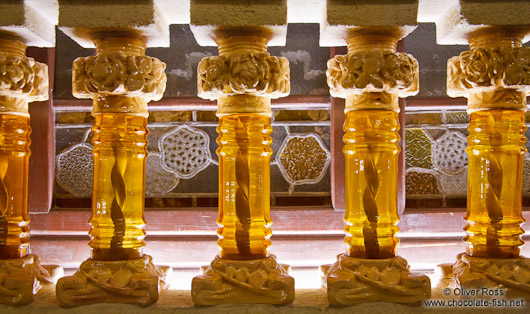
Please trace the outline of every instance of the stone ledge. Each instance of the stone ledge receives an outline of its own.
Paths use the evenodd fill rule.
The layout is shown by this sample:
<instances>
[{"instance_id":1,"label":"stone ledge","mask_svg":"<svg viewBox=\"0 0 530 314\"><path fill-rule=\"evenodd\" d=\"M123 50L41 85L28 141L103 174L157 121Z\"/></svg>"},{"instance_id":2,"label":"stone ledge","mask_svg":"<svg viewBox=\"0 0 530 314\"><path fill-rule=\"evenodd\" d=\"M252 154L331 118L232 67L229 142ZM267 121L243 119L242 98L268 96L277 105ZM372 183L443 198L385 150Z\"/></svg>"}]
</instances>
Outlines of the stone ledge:
<instances>
[{"instance_id":1,"label":"stone ledge","mask_svg":"<svg viewBox=\"0 0 530 314\"><path fill-rule=\"evenodd\" d=\"M25 0L23 1L13 2L13 1L5 3L0 3L0 30L10 32L15 34L23 39L27 46L48 47L55 47L55 27L53 22L55 18L54 13L50 8L54 8L54 3L49 0L43 0L38 3ZM46 6L48 9L42 10L40 9ZM56 12L56 3L55 10Z\"/></svg>"},{"instance_id":2,"label":"stone ledge","mask_svg":"<svg viewBox=\"0 0 530 314\"><path fill-rule=\"evenodd\" d=\"M58 23L61 30L84 48L94 48L94 44L91 38L93 31L102 29L115 30L131 29L136 31L146 38L147 47L169 47L169 25L159 7L151 0L139 0L129 3L117 0L94 1L92 0L59 0L59 18Z\"/></svg>"},{"instance_id":3,"label":"stone ledge","mask_svg":"<svg viewBox=\"0 0 530 314\"><path fill-rule=\"evenodd\" d=\"M189 290L171 290L161 294L159 302L149 307L142 308L138 306L125 304L95 304L70 308L61 308L58 304L53 290L48 289L40 292L31 305L19 307L10 307L0 304L0 313L21 314L87 314L92 313L107 314L116 313L165 314L169 313L202 314L257 313L262 314L296 314L331 313L381 314L386 313L398 314L413 313L436 313L449 314L470 313L470 309L466 307L427 308L422 305L414 306L380 302L359 304L351 307L329 307L325 291L320 289L316 290L297 290L294 303L286 306L262 305L241 305L233 304L205 307L197 307L193 305ZM491 313L529 313L530 305L523 308L472 308L484 314ZM433 299L441 299L440 294L433 293Z\"/></svg>"},{"instance_id":4,"label":"stone ledge","mask_svg":"<svg viewBox=\"0 0 530 314\"><path fill-rule=\"evenodd\" d=\"M468 34L478 30L486 26L514 26L530 28L530 24L526 14L530 9L530 2L522 0L500 1L495 1L459 0L451 7L446 9L447 5L439 10L446 12L436 21L437 45L468 45ZM528 31L522 43L530 41L530 31Z\"/></svg>"}]
</instances>

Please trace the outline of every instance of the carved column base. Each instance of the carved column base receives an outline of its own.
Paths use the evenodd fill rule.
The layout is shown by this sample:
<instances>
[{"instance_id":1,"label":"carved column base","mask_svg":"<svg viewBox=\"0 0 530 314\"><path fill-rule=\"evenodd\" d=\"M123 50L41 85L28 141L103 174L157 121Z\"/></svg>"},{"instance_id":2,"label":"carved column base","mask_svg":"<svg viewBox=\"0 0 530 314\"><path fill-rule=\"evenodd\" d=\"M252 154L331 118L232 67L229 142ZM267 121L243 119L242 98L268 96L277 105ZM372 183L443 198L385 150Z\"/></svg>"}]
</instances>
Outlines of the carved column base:
<instances>
[{"instance_id":1,"label":"carved column base","mask_svg":"<svg viewBox=\"0 0 530 314\"><path fill-rule=\"evenodd\" d=\"M407 261L401 257L397 257L385 259L365 259L353 258L341 253L338 257L338 261L333 264L326 273L325 283L327 287L328 300L331 305L346 306L361 303L374 302L381 301L399 303L418 303L430 297L431 293L430 279L426 275L411 274Z\"/></svg>"},{"instance_id":2,"label":"carved column base","mask_svg":"<svg viewBox=\"0 0 530 314\"><path fill-rule=\"evenodd\" d=\"M191 291L193 300L196 305L214 305L230 303L246 303L275 304L280 305L292 303L295 296L294 283L294 279L288 275L287 267L277 263L275 256L272 255L268 258L253 260L230 260L217 257L215 259L202 275L193 278Z\"/></svg>"},{"instance_id":3,"label":"carved column base","mask_svg":"<svg viewBox=\"0 0 530 314\"><path fill-rule=\"evenodd\" d=\"M43 285L52 284L64 273L61 267L55 266L44 266L40 265L38 257L31 254L24 258L0 260L0 303L5 304L18 306L32 303L34 295L40 290Z\"/></svg>"},{"instance_id":4,"label":"carved column base","mask_svg":"<svg viewBox=\"0 0 530 314\"><path fill-rule=\"evenodd\" d=\"M470 288L487 288L490 290L495 290L504 289L504 297L512 298L523 297L530 300L530 259L524 257L509 259L471 257L463 253L457 256L457 261L452 268L452 272L447 271L441 276L439 285L441 289L444 283L447 287ZM438 267L445 267L445 264Z\"/></svg>"},{"instance_id":5,"label":"carved column base","mask_svg":"<svg viewBox=\"0 0 530 314\"><path fill-rule=\"evenodd\" d=\"M128 303L146 306L153 304L158 301L159 291L167 289L169 285L169 278L171 274L171 268L154 266L151 256L145 255L141 258L121 261L99 261L88 259L80 265L79 271L72 276L62 278L57 282L56 295L59 302L62 306L75 306L96 303Z\"/></svg>"}]
</instances>

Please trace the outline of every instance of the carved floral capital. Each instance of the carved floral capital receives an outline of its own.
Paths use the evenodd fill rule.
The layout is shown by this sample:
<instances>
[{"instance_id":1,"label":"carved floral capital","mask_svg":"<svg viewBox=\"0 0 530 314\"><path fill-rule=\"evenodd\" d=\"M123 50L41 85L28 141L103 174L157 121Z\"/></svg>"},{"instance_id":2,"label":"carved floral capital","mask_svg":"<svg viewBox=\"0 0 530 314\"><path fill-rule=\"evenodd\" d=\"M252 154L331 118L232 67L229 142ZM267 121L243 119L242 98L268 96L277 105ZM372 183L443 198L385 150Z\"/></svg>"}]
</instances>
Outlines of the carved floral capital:
<instances>
[{"instance_id":1,"label":"carved floral capital","mask_svg":"<svg viewBox=\"0 0 530 314\"><path fill-rule=\"evenodd\" d=\"M223 56L215 56L202 59L198 66L198 97L214 100L224 96L246 95L257 96L265 96L271 98L280 98L288 95L290 91L290 77L289 64L287 58L271 56L267 53L236 53Z\"/></svg>"},{"instance_id":2,"label":"carved floral capital","mask_svg":"<svg viewBox=\"0 0 530 314\"><path fill-rule=\"evenodd\" d=\"M134 96L147 98L151 100L157 100L161 99L166 85L167 78L164 71L167 66L158 59L146 56L133 56L120 53L100 54L100 55L74 59L73 68L73 93L76 98L92 98L94 94L105 95L119 95L132 97Z\"/></svg>"},{"instance_id":3,"label":"carved floral capital","mask_svg":"<svg viewBox=\"0 0 530 314\"><path fill-rule=\"evenodd\" d=\"M0 53L0 96L23 98L28 101L43 101L48 99L48 92L49 88L48 81L48 70L47 65L37 62L32 58L21 56L12 55L5 53Z\"/></svg>"},{"instance_id":4,"label":"carved floral capital","mask_svg":"<svg viewBox=\"0 0 530 314\"><path fill-rule=\"evenodd\" d=\"M520 47L503 46L491 48L476 48L463 52L459 55L448 60L447 92L450 97L468 97L469 94L492 91L501 88L508 88L526 92L530 92L530 47Z\"/></svg>"},{"instance_id":5,"label":"carved floral capital","mask_svg":"<svg viewBox=\"0 0 530 314\"><path fill-rule=\"evenodd\" d=\"M376 92L397 93L402 97L414 95L418 92L419 73L417 60L408 54L388 51L358 51L344 55L338 55L328 61L327 80L331 95L335 97L345 98L351 94L359 94L367 92Z\"/></svg>"}]
</instances>

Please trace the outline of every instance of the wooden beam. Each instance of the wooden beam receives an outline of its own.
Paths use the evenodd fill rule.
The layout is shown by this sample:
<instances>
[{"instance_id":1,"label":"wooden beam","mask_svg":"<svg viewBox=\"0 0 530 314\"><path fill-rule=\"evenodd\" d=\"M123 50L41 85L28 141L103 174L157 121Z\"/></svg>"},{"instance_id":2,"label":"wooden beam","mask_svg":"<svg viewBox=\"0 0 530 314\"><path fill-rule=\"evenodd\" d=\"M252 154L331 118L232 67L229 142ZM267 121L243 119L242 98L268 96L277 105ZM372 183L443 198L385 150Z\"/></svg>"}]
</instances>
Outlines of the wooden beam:
<instances>
[{"instance_id":1,"label":"wooden beam","mask_svg":"<svg viewBox=\"0 0 530 314\"><path fill-rule=\"evenodd\" d=\"M53 201L54 177L55 173L55 126L53 105L53 93L55 58L55 48L41 48L29 47L26 54L37 61L48 65L49 73L49 100L44 102L33 102L29 104L30 122L32 132L30 136L31 142L31 154L29 162L29 186L28 209L30 213L45 213L49 212Z\"/></svg>"}]
</instances>

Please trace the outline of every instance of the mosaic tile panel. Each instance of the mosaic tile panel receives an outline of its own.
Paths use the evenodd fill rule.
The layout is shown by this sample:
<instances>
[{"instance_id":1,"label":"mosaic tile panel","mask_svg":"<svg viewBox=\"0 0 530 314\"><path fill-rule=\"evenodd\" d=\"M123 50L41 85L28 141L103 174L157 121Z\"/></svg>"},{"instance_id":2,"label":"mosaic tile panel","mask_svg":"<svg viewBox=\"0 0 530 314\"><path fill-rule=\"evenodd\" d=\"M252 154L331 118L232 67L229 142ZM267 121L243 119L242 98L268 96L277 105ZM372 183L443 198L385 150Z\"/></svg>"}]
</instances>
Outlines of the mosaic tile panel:
<instances>
[{"instance_id":1,"label":"mosaic tile panel","mask_svg":"<svg viewBox=\"0 0 530 314\"><path fill-rule=\"evenodd\" d=\"M94 119L91 114L90 112L59 112L58 114L57 112L55 119L56 123L63 124L93 124Z\"/></svg>"},{"instance_id":2,"label":"mosaic tile panel","mask_svg":"<svg viewBox=\"0 0 530 314\"><path fill-rule=\"evenodd\" d=\"M432 160L432 141L423 129L415 128L413 129L406 129L405 132L405 157L406 167L416 167L429 169L433 167Z\"/></svg>"},{"instance_id":3,"label":"mosaic tile panel","mask_svg":"<svg viewBox=\"0 0 530 314\"><path fill-rule=\"evenodd\" d=\"M407 195L413 196L417 196L436 195L441 193L438 187L438 181L436 175L434 171L420 168L411 168L406 171L406 191Z\"/></svg>"},{"instance_id":4,"label":"mosaic tile panel","mask_svg":"<svg viewBox=\"0 0 530 314\"><path fill-rule=\"evenodd\" d=\"M442 193L447 196L455 196L466 197L467 193L467 179L468 169L467 165L458 171L451 173L447 173L442 170L437 170L436 173Z\"/></svg>"},{"instance_id":5,"label":"mosaic tile panel","mask_svg":"<svg viewBox=\"0 0 530 314\"><path fill-rule=\"evenodd\" d=\"M446 124L458 124L462 123L466 124L469 123L469 116L467 112L465 111L449 111L445 113L445 116Z\"/></svg>"},{"instance_id":6,"label":"mosaic tile panel","mask_svg":"<svg viewBox=\"0 0 530 314\"><path fill-rule=\"evenodd\" d=\"M449 172L455 172L466 166L468 162L468 156L465 150L467 146L467 140L465 135L457 131L451 131L445 133L442 137L435 141L432 150L434 166L439 169Z\"/></svg>"},{"instance_id":7,"label":"mosaic tile panel","mask_svg":"<svg viewBox=\"0 0 530 314\"><path fill-rule=\"evenodd\" d=\"M330 117L330 113L329 110L274 110L274 121L329 121Z\"/></svg>"},{"instance_id":8,"label":"mosaic tile panel","mask_svg":"<svg viewBox=\"0 0 530 314\"><path fill-rule=\"evenodd\" d=\"M523 194L528 194L530 191L530 153L527 152L523 163L523 183L522 188L523 186Z\"/></svg>"},{"instance_id":9,"label":"mosaic tile panel","mask_svg":"<svg viewBox=\"0 0 530 314\"><path fill-rule=\"evenodd\" d=\"M199 121L219 121L219 118L216 116L216 112L214 111L196 111L196 120Z\"/></svg>"},{"instance_id":10,"label":"mosaic tile panel","mask_svg":"<svg viewBox=\"0 0 530 314\"><path fill-rule=\"evenodd\" d=\"M145 185L146 189L145 192L147 197L151 196L155 196L164 195L168 193L174 189L177 185L179 183L179 179L176 174L166 170L163 166L163 162L162 158L160 154L154 153L149 153L146 159L146 178Z\"/></svg>"},{"instance_id":11,"label":"mosaic tile panel","mask_svg":"<svg viewBox=\"0 0 530 314\"><path fill-rule=\"evenodd\" d=\"M176 128L165 134L159 140L159 148L161 151L162 167L168 171L174 173L181 178L191 178L200 171L208 166L211 159L209 148L209 137L204 131L188 126L182 126Z\"/></svg>"},{"instance_id":12,"label":"mosaic tile panel","mask_svg":"<svg viewBox=\"0 0 530 314\"><path fill-rule=\"evenodd\" d=\"M442 123L442 114L439 112L410 112L405 114L405 125L422 125L426 124L433 125L437 125Z\"/></svg>"},{"instance_id":13,"label":"mosaic tile panel","mask_svg":"<svg viewBox=\"0 0 530 314\"><path fill-rule=\"evenodd\" d=\"M406 188L407 206L413 206L417 203L421 207L432 205L440 207L465 206L465 199L467 195L467 184L468 156L466 151L467 143L469 116L465 110L448 110L435 112L443 118L441 123L437 120L432 120L431 112L413 112L414 117L408 117L410 113L406 112L406 120L415 124L405 124L406 144ZM530 197L530 154L526 153L523 170L523 197ZM430 120L435 123L423 123L422 117L427 117L426 121ZM526 130L526 136L530 137L530 130ZM530 148L528 140L525 145Z\"/></svg>"},{"instance_id":14,"label":"mosaic tile panel","mask_svg":"<svg viewBox=\"0 0 530 314\"><path fill-rule=\"evenodd\" d=\"M307 134L290 134L284 141L280 149L276 160L286 180L293 185L311 183L315 183L321 180L325 173L330 161L330 153L325 147L318 135L313 133Z\"/></svg>"},{"instance_id":15,"label":"mosaic tile panel","mask_svg":"<svg viewBox=\"0 0 530 314\"><path fill-rule=\"evenodd\" d=\"M177 112L159 112L153 115L149 122L148 151L146 178L146 194L148 198L161 198L155 203L174 204L169 201L159 201L166 198L193 197L208 197L215 199L217 195L218 168L216 119L214 111L181 111ZM465 205L467 185L467 124L468 116L465 111L445 110L435 113L440 119L420 111L414 113L415 124L405 125L406 188L408 204L414 204L417 199L422 206L452 206L457 203ZM330 127L327 115L328 110L313 110L304 112L300 110L277 110L273 122L271 168L271 191L274 197L290 196L294 197L330 195L330 172L329 167ZM58 112L56 133L57 155L57 192L60 197L89 198L91 193L92 169L90 122L90 113L66 113ZM530 154L526 154L524 163L523 194L530 197ZM431 123L422 123L422 117L426 117ZM76 177L70 176L75 169ZM530 149L530 142L525 144Z\"/></svg>"},{"instance_id":16,"label":"mosaic tile panel","mask_svg":"<svg viewBox=\"0 0 530 314\"><path fill-rule=\"evenodd\" d=\"M152 111L154 112L150 112L148 119L148 123L157 122L171 122L180 121L184 122L193 120L193 112L191 111Z\"/></svg>"},{"instance_id":17,"label":"mosaic tile panel","mask_svg":"<svg viewBox=\"0 0 530 314\"><path fill-rule=\"evenodd\" d=\"M92 145L85 143L80 143L71 147L57 156L56 175L57 184L63 189L77 197L88 197L92 195L93 169Z\"/></svg>"},{"instance_id":18,"label":"mosaic tile panel","mask_svg":"<svg viewBox=\"0 0 530 314\"><path fill-rule=\"evenodd\" d=\"M146 204L155 207L171 206L175 204L182 206L209 206L217 201L218 185L217 127L217 118L214 111L181 111L169 112L161 111L150 113L146 168ZM318 113L300 112L296 114L301 120L273 121L271 169L271 187L272 197L283 197L281 202L287 202L284 197L301 197L305 195L330 196L329 151L330 131L328 114L330 110L313 110ZM56 194L59 199L90 198L92 168L90 123L86 123L86 118L91 113L65 114L58 111L57 116L65 117L56 126L57 148L57 167L58 171ZM90 178L76 182L63 178L64 162L66 157L79 163L84 163L84 167L90 167ZM308 155L302 160L294 160L297 173L289 172L289 176L279 160L282 152L293 159L302 150ZM83 155L79 155L78 150L70 151L73 147L84 147ZM76 168L69 163L69 172Z\"/></svg>"}]
</instances>

